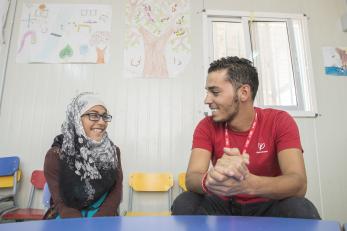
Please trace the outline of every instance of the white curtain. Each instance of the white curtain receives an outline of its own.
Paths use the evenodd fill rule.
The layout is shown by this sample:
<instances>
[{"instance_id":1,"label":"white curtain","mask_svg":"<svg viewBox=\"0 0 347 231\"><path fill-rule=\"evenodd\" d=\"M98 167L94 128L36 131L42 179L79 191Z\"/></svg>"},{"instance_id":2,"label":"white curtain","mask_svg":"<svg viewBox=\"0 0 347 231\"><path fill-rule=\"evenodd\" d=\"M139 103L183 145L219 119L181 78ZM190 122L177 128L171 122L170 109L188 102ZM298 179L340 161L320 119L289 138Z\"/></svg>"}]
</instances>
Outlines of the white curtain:
<instances>
[{"instance_id":1,"label":"white curtain","mask_svg":"<svg viewBox=\"0 0 347 231\"><path fill-rule=\"evenodd\" d=\"M252 46L255 66L257 67L260 79L260 83L264 106L274 106L278 105L285 106L297 106L293 72L288 37L287 26L286 22L250 22Z\"/></svg>"},{"instance_id":2,"label":"white curtain","mask_svg":"<svg viewBox=\"0 0 347 231\"><path fill-rule=\"evenodd\" d=\"M241 22L213 22L213 36L214 56L214 60L227 56L233 56L246 57L245 45L245 41L244 36L243 27Z\"/></svg>"}]
</instances>

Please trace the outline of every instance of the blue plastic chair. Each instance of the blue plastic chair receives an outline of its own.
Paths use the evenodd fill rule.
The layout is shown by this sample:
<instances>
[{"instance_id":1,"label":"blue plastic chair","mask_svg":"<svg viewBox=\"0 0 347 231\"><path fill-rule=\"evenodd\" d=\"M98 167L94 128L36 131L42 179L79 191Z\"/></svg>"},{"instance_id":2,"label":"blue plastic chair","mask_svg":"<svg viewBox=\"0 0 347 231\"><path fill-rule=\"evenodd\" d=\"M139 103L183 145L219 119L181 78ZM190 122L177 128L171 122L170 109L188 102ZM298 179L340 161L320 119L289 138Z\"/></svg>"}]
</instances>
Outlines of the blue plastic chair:
<instances>
[{"instance_id":1,"label":"blue plastic chair","mask_svg":"<svg viewBox=\"0 0 347 231\"><path fill-rule=\"evenodd\" d=\"M10 194L4 195L0 195L0 214L16 207L17 180L19 179L18 174L19 168L19 164L20 162L19 157L15 156L11 156L13 157L0 157L0 189L3 188L12 188L12 192Z\"/></svg>"}]
</instances>

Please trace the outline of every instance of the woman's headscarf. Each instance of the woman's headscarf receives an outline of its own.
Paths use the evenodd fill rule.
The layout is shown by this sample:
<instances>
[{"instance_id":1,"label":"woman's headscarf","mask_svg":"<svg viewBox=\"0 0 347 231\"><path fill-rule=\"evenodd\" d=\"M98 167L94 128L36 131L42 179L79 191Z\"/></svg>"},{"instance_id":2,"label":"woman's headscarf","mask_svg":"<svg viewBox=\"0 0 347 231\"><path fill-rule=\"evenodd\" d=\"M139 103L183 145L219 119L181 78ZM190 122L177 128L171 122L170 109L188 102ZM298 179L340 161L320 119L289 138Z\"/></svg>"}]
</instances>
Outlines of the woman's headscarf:
<instances>
[{"instance_id":1,"label":"woman's headscarf","mask_svg":"<svg viewBox=\"0 0 347 231\"><path fill-rule=\"evenodd\" d=\"M97 200L114 185L116 178L116 167L118 163L115 147L109 138L106 131L100 142L95 141L87 137L82 124L81 117L84 113L94 106L100 105L107 109L104 103L92 93L81 93L73 99L67 108L66 115L66 119L62 125L62 134L56 137L52 146L57 146L61 148L60 157L60 191L62 199L67 206L81 209L89 206Z\"/></svg>"}]
</instances>

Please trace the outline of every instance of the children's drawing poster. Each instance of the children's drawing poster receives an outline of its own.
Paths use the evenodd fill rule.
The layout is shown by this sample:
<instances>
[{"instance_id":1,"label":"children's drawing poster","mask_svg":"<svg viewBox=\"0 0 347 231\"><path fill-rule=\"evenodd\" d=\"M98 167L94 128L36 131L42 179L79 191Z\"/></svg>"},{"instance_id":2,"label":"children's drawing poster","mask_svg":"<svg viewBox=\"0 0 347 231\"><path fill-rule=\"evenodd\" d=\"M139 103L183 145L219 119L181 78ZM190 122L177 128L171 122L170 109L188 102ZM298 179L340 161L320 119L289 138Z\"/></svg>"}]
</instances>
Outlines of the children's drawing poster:
<instances>
[{"instance_id":1,"label":"children's drawing poster","mask_svg":"<svg viewBox=\"0 0 347 231\"><path fill-rule=\"evenodd\" d=\"M124 53L124 76L127 78L166 78L174 77L183 70L190 61L191 53L191 39L190 16L190 11L189 0L127 0L125 5L126 19L126 31L124 44L125 48Z\"/></svg>"},{"instance_id":2,"label":"children's drawing poster","mask_svg":"<svg viewBox=\"0 0 347 231\"><path fill-rule=\"evenodd\" d=\"M112 8L110 5L88 4L46 4L24 3L20 23L20 28L18 39L16 62L21 63L106 63L109 61L110 51L111 27Z\"/></svg>"},{"instance_id":3,"label":"children's drawing poster","mask_svg":"<svg viewBox=\"0 0 347 231\"><path fill-rule=\"evenodd\" d=\"M343 76L347 76L347 48L324 47L323 47L323 54L324 60L325 74L328 75Z\"/></svg>"}]
</instances>

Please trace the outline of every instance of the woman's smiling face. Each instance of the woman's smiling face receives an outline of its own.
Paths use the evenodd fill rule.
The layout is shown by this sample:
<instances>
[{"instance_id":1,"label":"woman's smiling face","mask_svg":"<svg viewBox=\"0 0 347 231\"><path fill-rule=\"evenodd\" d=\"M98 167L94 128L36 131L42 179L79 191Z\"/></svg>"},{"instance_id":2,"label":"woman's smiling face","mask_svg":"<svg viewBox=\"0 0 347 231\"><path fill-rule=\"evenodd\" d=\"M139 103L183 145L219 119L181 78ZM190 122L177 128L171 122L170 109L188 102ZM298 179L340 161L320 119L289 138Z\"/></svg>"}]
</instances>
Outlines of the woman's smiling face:
<instances>
[{"instance_id":1,"label":"woman's smiling face","mask_svg":"<svg viewBox=\"0 0 347 231\"><path fill-rule=\"evenodd\" d=\"M107 111L103 106L97 105L91 108L81 116L81 120L86 136L95 141L101 141L102 138L106 131L107 125L108 127L108 122L105 122L102 117L102 115L107 114ZM94 121L90 120L90 116L87 114L97 114L99 115L99 119L98 121Z\"/></svg>"}]
</instances>

